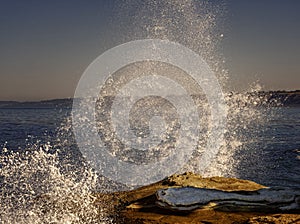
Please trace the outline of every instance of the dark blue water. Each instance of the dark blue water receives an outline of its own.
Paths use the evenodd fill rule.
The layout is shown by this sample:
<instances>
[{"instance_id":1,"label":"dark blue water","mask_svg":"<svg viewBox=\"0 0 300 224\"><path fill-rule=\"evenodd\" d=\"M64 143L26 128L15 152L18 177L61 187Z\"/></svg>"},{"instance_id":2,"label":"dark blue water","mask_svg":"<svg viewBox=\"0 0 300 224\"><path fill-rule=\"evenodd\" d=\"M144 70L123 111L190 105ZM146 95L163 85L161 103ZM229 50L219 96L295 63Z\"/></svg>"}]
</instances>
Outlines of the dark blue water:
<instances>
[{"instance_id":1,"label":"dark blue water","mask_svg":"<svg viewBox=\"0 0 300 224\"><path fill-rule=\"evenodd\" d=\"M300 186L300 107L279 107L274 109L275 111L273 115L269 114L269 121L260 126L253 128L249 127L248 134L252 136L251 141L242 147L244 148L235 154L236 158L239 161L236 172L239 177L252 180L270 186Z\"/></svg>"},{"instance_id":2,"label":"dark blue water","mask_svg":"<svg viewBox=\"0 0 300 224\"><path fill-rule=\"evenodd\" d=\"M263 127L249 127L247 131L244 135L251 135L251 141L238 150L234 156L236 161L235 172L236 177L248 179L270 186L278 185L285 186L300 186L300 107L282 107L276 109L276 114L271 117L269 121L265 123ZM0 145L1 149L5 147L11 150L24 150L37 142L42 143L51 142L53 145L57 141L59 128L64 125L65 119L70 117L71 109L45 108L43 109L0 109ZM68 139L72 143L74 139ZM67 138L71 138L69 134ZM76 153L72 155L80 155ZM66 147L65 150L70 150Z\"/></svg>"},{"instance_id":3,"label":"dark blue water","mask_svg":"<svg viewBox=\"0 0 300 224\"><path fill-rule=\"evenodd\" d=\"M57 135L57 131L64 121L70 114L70 109L46 108L15 108L13 109L0 109L0 144L1 148L5 147L11 150L23 150L33 144L40 142L41 144L55 141Z\"/></svg>"}]
</instances>

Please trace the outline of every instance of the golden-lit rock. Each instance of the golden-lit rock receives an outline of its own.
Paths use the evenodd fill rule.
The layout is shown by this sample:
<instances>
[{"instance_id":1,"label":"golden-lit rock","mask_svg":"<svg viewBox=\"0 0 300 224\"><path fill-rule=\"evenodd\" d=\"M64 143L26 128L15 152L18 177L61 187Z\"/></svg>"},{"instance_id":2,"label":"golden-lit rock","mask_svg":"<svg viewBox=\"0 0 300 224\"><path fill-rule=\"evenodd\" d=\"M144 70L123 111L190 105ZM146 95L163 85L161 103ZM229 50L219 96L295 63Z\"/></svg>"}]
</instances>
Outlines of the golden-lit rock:
<instances>
[{"instance_id":1,"label":"golden-lit rock","mask_svg":"<svg viewBox=\"0 0 300 224\"><path fill-rule=\"evenodd\" d=\"M176 211L166 208L159 207L157 204L156 192L162 189L188 187L192 187L208 189L213 189L230 192L239 191L257 191L266 187L251 181L232 178L216 177L204 178L196 174L190 173L185 173L181 175L173 175L161 181L132 191L114 193L117 195L118 201L117 216L116 223L136 224L143 223L155 224L192 223L220 223L224 224L235 223L258 223L258 220L265 219L262 217L269 217L270 220L274 220L278 217L279 222L275 221L274 223L289 223L283 220L300 220L300 215L296 214L271 214L265 212L255 211L242 211L238 212L230 211L222 211L213 209L201 208L189 211ZM293 213L298 213L296 209Z\"/></svg>"}]
</instances>

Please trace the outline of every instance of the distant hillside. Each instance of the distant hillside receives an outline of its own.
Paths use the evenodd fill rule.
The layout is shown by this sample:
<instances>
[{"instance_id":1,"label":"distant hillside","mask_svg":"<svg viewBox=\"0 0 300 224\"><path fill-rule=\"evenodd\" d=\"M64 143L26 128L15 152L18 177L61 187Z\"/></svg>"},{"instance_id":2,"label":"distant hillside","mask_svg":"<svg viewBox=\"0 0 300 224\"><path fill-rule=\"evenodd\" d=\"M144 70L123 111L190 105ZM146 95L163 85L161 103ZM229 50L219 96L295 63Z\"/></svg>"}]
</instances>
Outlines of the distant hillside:
<instances>
[{"instance_id":1,"label":"distant hillside","mask_svg":"<svg viewBox=\"0 0 300 224\"><path fill-rule=\"evenodd\" d=\"M19 108L23 108L34 109L34 108L38 109L40 108L41 109L46 108L44 109L51 108L64 108L69 109L67 108L72 108L72 104L73 100L71 99L56 99L54 100L50 100L31 102L27 102L7 101L0 101L0 108L15 109Z\"/></svg>"}]
</instances>

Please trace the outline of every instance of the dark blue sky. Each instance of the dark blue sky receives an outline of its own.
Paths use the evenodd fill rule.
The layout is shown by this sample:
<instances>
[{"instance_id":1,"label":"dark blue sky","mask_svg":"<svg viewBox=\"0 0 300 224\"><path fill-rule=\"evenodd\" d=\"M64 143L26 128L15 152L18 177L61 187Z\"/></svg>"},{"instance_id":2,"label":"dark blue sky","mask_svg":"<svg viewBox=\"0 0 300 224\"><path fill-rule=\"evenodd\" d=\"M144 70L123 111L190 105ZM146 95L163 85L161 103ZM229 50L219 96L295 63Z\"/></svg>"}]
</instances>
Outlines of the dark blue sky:
<instances>
[{"instance_id":1,"label":"dark blue sky","mask_svg":"<svg viewBox=\"0 0 300 224\"><path fill-rule=\"evenodd\" d=\"M72 97L78 81L86 67L105 50L130 39L135 36L130 34L130 28L134 28L130 23L131 15L140 9L137 2L134 8L126 8L126 1L84 0L61 1L31 0L0 0L0 100L34 100L56 98ZM259 79L266 89L300 89L300 1L294 0L225 0L221 1L209 1L217 5L224 5L221 27L224 37L220 44L220 53L224 55L226 62L225 66L229 71L228 89L247 89L251 83Z\"/></svg>"},{"instance_id":2,"label":"dark blue sky","mask_svg":"<svg viewBox=\"0 0 300 224\"><path fill-rule=\"evenodd\" d=\"M234 1L229 1L228 7L229 11L227 21L230 28L227 32L227 39L224 44L227 63L232 78L239 79L244 87L248 80L254 80L257 76L267 89L300 89L300 1L294 0L236 0Z\"/></svg>"}]
</instances>

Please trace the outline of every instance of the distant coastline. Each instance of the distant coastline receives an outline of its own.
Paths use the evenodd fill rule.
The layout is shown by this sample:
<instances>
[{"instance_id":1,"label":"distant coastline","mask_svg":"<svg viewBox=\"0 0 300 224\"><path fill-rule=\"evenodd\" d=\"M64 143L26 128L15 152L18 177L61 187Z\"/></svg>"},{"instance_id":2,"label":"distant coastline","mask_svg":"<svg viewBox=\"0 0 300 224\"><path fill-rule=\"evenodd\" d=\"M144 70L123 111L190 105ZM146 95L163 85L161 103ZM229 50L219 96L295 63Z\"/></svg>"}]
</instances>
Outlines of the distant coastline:
<instances>
[{"instance_id":1,"label":"distant coastline","mask_svg":"<svg viewBox=\"0 0 300 224\"><path fill-rule=\"evenodd\" d=\"M32 109L50 109L55 108L59 109L60 108L71 109L73 102L73 98L67 98L63 99L57 99L37 101L29 101L25 102L13 101L0 101L0 109L27 109L25 108ZM264 91L247 93L250 95L257 95L266 97L270 104L270 105L277 106L281 105L282 106L300 106L300 90L288 91ZM233 94L241 94L239 93L230 93Z\"/></svg>"},{"instance_id":2,"label":"distant coastline","mask_svg":"<svg viewBox=\"0 0 300 224\"><path fill-rule=\"evenodd\" d=\"M280 104L283 106L300 106L300 90L296 90L292 91L276 91L260 92L263 94L267 95L268 100L270 101L275 100Z\"/></svg>"},{"instance_id":3,"label":"distant coastline","mask_svg":"<svg viewBox=\"0 0 300 224\"><path fill-rule=\"evenodd\" d=\"M0 101L0 109L48 109L57 108L57 109L61 108L65 108L67 109L72 108L73 99L71 98L66 98L64 99L54 99L50 100L34 101L18 102L20 101Z\"/></svg>"}]
</instances>

